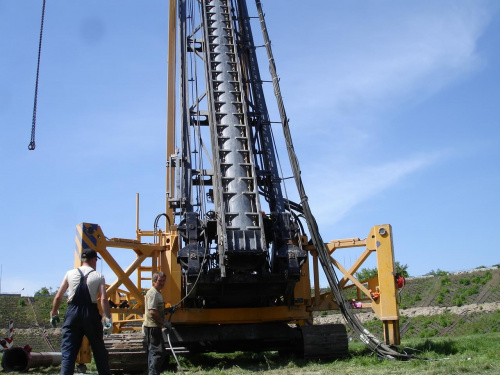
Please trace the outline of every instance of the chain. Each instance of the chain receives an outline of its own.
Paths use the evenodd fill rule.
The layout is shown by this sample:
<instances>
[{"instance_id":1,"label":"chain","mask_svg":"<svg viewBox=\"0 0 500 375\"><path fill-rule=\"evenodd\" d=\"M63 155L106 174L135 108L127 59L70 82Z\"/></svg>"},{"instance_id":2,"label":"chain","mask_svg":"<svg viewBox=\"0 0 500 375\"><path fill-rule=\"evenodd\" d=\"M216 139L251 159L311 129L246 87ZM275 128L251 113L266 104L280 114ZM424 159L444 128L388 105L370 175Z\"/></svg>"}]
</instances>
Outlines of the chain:
<instances>
[{"instance_id":1,"label":"chain","mask_svg":"<svg viewBox=\"0 0 500 375\"><path fill-rule=\"evenodd\" d=\"M43 0L40 33L39 43L38 58L37 67L36 82L35 89L34 104L32 122L31 136L31 140L28 146L28 150L34 150L36 146L35 145L35 139L36 119L37 101L38 91L39 75L40 67L41 53L42 41L43 31L44 19L46 0Z\"/></svg>"}]
</instances>

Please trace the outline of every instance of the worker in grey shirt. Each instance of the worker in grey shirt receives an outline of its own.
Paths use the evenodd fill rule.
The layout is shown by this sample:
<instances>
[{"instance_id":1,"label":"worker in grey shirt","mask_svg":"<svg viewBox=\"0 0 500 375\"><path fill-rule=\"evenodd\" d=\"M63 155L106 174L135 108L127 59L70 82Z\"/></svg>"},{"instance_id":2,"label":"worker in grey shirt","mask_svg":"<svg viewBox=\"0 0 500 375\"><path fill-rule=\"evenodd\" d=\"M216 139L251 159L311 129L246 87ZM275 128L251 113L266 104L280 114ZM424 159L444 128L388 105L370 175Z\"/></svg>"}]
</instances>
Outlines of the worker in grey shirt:
<instances>
[{"instance_id":1,"label":"worker in grey shirt","mask_svg":"<svg viewBox=\"0 0 500 375\"><path fill-rule=\"evenodd\" d=\"M164 362L166 357L164 339L163 340L162 328L166 322L164 321L165 313L165 306L161 290L164 286L166 281L166 275L162 272L155 272L152 277L152 287L147 293L145 299L145 312L143 324L147 347L148 371L148 375L157 375L161 374Z\"/></svg>"}]
</instances>

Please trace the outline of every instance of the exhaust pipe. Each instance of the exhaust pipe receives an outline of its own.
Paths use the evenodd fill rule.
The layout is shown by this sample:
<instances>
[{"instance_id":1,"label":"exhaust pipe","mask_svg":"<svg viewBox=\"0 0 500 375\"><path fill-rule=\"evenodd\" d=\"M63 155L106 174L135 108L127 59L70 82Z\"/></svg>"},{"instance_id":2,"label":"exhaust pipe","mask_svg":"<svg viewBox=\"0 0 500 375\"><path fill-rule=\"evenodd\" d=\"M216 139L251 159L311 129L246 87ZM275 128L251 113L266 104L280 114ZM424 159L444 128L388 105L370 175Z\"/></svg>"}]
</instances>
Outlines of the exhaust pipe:
<instances>
[{"instance_id":1,"label":"exhaust pipe","mask_svg":"<svg viewBox=\"0 0 500 375\"><path fill-rule=\"evenodd\" d=\"M59 352L32 352L30 346L26 345L24 348L20 347L13 347L7 350L3 354L1 364L4 371L11 372L24 372L31 368L54 366L60 365L62 360L62 354Z\"/></svg>"}]
</instances>

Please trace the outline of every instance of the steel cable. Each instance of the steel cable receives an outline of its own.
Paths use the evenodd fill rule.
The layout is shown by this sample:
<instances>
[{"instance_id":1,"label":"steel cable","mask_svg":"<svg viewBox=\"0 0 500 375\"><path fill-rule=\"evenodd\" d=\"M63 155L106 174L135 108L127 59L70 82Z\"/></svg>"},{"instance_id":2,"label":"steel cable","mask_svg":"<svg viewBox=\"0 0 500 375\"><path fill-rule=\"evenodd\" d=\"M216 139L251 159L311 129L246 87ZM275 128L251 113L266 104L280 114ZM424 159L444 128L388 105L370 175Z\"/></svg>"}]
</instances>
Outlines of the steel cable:
<instances>
[{"instance_id":1,"label":"steel cable","mask_svg":"<svg viewBox=\"0 0 500 375\"><path fill-rule=\"evenodd\" d=\"M35 87L34 104L32 120L31 138L30 142L28 146L28 150L35 150L36 145L35 142L36 120L37 103L38 91L39 77L40 67L41 55L42 41L43 33L44 19L46 0L43 0L40 33L39 41L38 58L37 65L36 82Z\"/></svg>"},{"instance_id":2,"label":"steel cable","mask_svg":"<svg viewBox=\"0 0 500 375\"><path fill-rule=\"evenodd\" d=\"M351 309L338 286L338 279L332 265L328 251L322 239L318 229L317 223L311 211L302 181L300 168L293 144L281 93L273 55L260 0L256 0L256 4L269 62L269 69L272 79L275 94L281 119L284 136L292 170L300 198L300 202L313 244L315 246L322 267L324 271L335 299L348 325L356 334L363 343L376 354L386 359L405 359L416 358L415 356L399 353L392 347L380 341L365 328Z\"/></svg>"}]
</instances>

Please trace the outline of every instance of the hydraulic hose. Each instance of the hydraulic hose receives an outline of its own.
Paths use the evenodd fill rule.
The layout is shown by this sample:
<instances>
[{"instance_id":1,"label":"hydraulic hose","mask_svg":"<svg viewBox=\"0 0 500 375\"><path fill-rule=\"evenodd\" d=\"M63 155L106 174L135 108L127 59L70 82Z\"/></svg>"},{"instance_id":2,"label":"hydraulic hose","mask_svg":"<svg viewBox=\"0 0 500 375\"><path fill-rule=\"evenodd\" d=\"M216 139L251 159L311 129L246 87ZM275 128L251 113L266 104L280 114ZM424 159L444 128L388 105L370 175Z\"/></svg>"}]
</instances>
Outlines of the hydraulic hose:
<instances>
[{"instance_id":1,"label":"hydraulic hose","mask_svg":"<svg viewBox=\"0 0 500 375\"><path fill-rule=\"evenodd\" d=\"M279 79L277 73L268 33L260 0L256 0L256 4L269 62L269 69L272 79L274 90L278 105L285 140L291 167L300 198L300 203L302 207L302 212L306 221L311 238L318 254L319 259L326 276L332 292L348 325L356 334L359 339L370 349L378 355L386 359L405 359L416 358L413 356L399 353L392 347L379 340L366 329L359 320L346 301L338 285L338 279L331 263L329 254L324 242L321 237L316 221L311 211L301 177L301 173L299 163L293 145L288 120L283 102L279 84Z\"/></svg>"}]
</instances>

